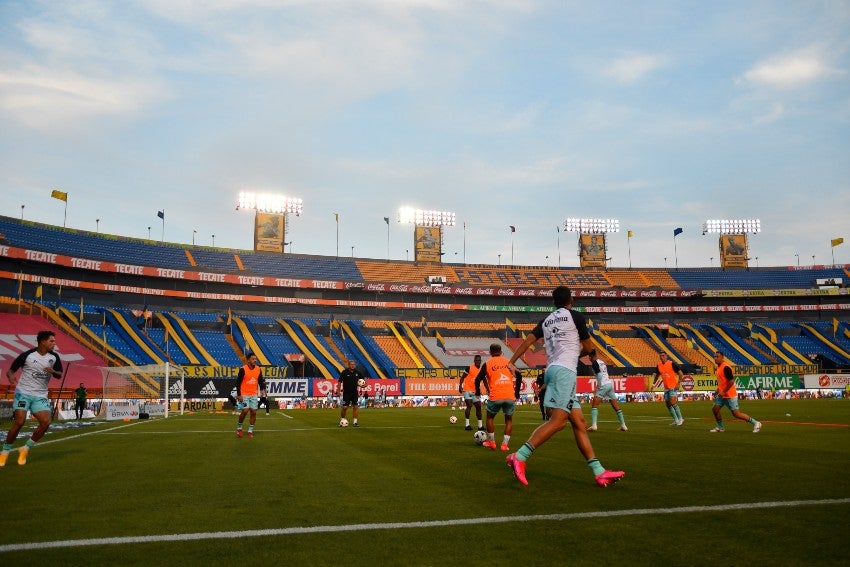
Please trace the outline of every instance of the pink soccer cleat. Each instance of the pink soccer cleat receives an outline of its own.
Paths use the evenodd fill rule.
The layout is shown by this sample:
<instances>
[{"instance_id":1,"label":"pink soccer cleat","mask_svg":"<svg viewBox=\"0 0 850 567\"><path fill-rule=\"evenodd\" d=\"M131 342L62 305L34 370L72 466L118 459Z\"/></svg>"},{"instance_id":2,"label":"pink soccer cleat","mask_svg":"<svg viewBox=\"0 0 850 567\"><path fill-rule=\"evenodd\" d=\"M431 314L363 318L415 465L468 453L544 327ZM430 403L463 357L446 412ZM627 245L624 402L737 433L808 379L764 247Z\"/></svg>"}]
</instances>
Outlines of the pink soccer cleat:
<instances>
[{"instance_id":1,"label":"pink soccer cleat","mask_svg":"<svg viewBox=\"0 0 850 567\"><path fill-rule=\"evenodd\" d=\"M512 453L507 456L506 461L507 465L513 472L518 481L527 487L528 483L525 473L526 462L520 461L516 458L516 453Z\"/></svg>"},{"instance_id":2,"label":"pink soccer cleat","mask_svg":"<svg viewBox=\"0 0 850 567\"><path fill-rule=\"evenodd\" d=\"M622 471L609 471L607 470L595 477L597 484L602 487L606 487L614 484L624 477L625 473Z\"/></svg>"}]
</instances>

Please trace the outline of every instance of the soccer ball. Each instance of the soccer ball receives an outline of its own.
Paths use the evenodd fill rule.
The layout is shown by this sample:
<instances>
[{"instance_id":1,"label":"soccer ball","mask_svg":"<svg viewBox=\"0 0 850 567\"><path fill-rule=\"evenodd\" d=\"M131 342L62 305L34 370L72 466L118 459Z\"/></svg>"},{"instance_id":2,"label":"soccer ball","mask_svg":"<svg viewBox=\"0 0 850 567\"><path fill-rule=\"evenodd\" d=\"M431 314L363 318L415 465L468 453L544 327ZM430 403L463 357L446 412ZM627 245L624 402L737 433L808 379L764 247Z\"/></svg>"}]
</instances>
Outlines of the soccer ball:
<instances>
[{"instance_id":1,"label":"soccer ball","mask_svg":"<svg viewBox=\"0 0 850 567\"><path fill-rule=\"evenodd\" d=\"M362 379L359 379L357 383L359 387L363 388L366 384L366 383L365 379L361 378Z\"/></svg>"},{"instance_id":2,"label":"soccer ball","mask_svg":"<svg viewBox=\"0 0 850 567\"><path fill-rule=\"evenodd\" d=\"M473 434L473 439L476 445L482 445L487 439L487 435L485 431L478 430Z\"/></svg>"},{"instance_id":3,"label":"soccer ball","mask_svg":"<svg viewBox=\"0 0 850 567\"><path fill-rule=\"evenodd\" d=\"M342 427L348 427L349 423L347 419L343 418L341 420L340 418L339 426Z\"/></svg>"},{"instance_id":4,"label":"soccer ball","mask_svg":"<svg viewBox=\"0 0 850 567\"><path fill-rule=\"evenodd\" d=\"M450 415L449 421L451 424L455 424L458 421L456 416L452 415L451 417Z\"/></svg>"}]
</instances>

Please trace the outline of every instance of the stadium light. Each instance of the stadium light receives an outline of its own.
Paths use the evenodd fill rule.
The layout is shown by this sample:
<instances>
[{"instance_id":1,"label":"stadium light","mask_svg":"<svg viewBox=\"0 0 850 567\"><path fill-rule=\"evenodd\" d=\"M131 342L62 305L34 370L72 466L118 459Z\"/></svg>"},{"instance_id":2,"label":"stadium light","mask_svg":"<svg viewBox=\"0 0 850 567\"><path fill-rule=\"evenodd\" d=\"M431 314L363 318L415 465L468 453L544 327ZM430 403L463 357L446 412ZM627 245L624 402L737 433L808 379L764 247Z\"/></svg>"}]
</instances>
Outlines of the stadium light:
<instances>
[{"instance_id":1,"label":"stadium light","mask_svg":"<svg viewBox=\"0 0 850 567\"><path fill-rule=\"evenodd\" d=\"M751 233L756 234L761 232L761 223L760 219L707 219L703 225L703 234L713 233L724 234L740 234Z\"/></svg>"},{"instance_id":2,"label":"stadium light","mask_svg":"<svg viewBox=\"0 0 850 567\"><path fill-rule=\"evenodd\" d=\"M259 212L278 214L293 214L299 217L303 211L303 200L299 198L294 198L276 194L242 191L239 194L236 208L252 210Z\"/></svg>"},{"instance_id":3,"label":"stadium light","mask_svg":"<svg viewBox=\"0 0 850 567\"><path fill-rule=\"evenodd\" d=\"M565 231L569 232L592 233L596 233L619 232L620 228L620 221L616 219L584 218L566 218L564 225Z\"/></svg>"},{"instance_id":4,"label":"stadium light","mask_svg":"<svg viewBox=\"0 0 850 567\"><path fill-rule=\"evenodd\" d=\"M417 209L410 207L401 207L398 212L398 222L430 227L454 226L456 223L456 214L453 212L445 211Z\"/></svg>"}]
</instances>

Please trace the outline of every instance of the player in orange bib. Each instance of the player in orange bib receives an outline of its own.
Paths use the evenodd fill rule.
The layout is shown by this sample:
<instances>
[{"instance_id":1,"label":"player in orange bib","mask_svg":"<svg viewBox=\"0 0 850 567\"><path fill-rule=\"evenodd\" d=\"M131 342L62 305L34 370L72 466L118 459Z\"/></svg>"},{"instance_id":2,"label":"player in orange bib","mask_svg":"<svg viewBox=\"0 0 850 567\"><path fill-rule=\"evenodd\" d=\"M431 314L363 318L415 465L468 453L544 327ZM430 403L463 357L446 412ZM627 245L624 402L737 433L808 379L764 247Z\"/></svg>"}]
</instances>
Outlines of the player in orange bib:
<instances>
[{"instance_id":1,"label":"player in orange bib","mask_svg":"<svg viewBox=\"0 0 850 567\"><path fill-rule=\"evenodd\" d=\"M471 407L475 407L479 430L483 430L482 413L480 399L475 392L475 383L482 366L482 360L480 355L474 355L473 363L464 373L460 379L459 392L462 396L466 406L465 411L465 430L472 430L470 423L470 419Z\"/></svg>"},{"instance_id":2,"label":"player in orange bib","mask_svg":"<svg viewBox=\"0 0 850 567\"><path fill-rule=\"evenodd\" d=\"M488 440L483 443L484 447L496 450L494 418L499 411L503 411L505 422L504 435L500 450L508 452L510 439L512 432L512 419L515 409L515 403L518 398L522 380L519 372L515 372L509 360L502 356L502 348L498 343L492 343L489 350L491 357L484 365L475 382L476 386L476 394L480 394L480 384L483 383L489 394L489 398L486 405L486 424Z\"/></svg>"},{"instance_id":3,"label":"player in orange bib","mask_svg":"<svg viewBox=\"0 0 850 567\"><path fill-rule=\"evenodd\" d=\"M668 359L667 353L663 351L659 352L660 361L657 365L653 378L659 378L653 384L653 388L657 388L663 381L664 391L664 398L668 411L673 418L671 425L680 426L684 424L684 420L678 404L678 389L683 373L678 364Z\"/></svg>"},{"instance_id":4,"label":"player in orange bib","mask_svg":"<svg viewBox=\"0 0 850 567\"><path fill-rule=\"evenodd\" d=\"M237 378L237 384L236 388L238 401L244 405L238 419L237 434L238 438L243 436L243 423L246 415L250 413L249 426L247 436L252 439L254 425L256 421L256 414L259 403L259 391L265 389L265 381L262 375L261 369L257 364L257 357L254 353L249 353L246 358L246 363L239 371Z\"/></svg>"},{"instance_id":5,"label":"player in orange bib","mask_svg":"<svg viewBox=\"0 0 850 567\"><path fill-rule=\"evenodd\" d=\"M761 422L744 413L739 410L737 392L735 384L733 372L729 364L725 360L723 353L719 352L715 352L715 361L717 366L716 374L718 382L718 386L716 391L714 404L712 408L716 423L716 427L709 431L713 433L724 432L725 428L722 420L720 411L724 406L729 408L735 418L745 421L753 425L753 433L758 433L762 426Z\"/></svg>"}]
</instances>

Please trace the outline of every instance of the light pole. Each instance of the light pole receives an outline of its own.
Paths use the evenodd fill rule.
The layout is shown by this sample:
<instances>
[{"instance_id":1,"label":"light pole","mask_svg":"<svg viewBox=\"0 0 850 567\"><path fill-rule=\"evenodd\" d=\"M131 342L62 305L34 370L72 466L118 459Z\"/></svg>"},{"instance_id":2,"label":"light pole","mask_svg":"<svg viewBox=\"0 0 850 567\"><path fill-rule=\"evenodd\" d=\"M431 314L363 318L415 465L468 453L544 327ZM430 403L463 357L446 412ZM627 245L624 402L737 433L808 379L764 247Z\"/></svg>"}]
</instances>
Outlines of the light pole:
<instances>
[{"instance_id":1,"label":"light pole","mask_svg":"<svg viewBox=\"0 0 850 567\"><path fill-rule=\"evenodd\" d=\"M759 266L759 258L757 255L755 258L756 264L757 269Z\"/></svg>"},{"instance_id":2,"label":"light pole","mask_svg":"<svg viewBox=\"0 0 850 567\"><path fill-rule=\"evenodd\" d=\"M501 255L503 254L499 253L498 256L498 266L501 266Z\"/></svg>"},{"instance_id":3,"label":"light pole","mask_svg":"<svg viewBox=\"0 0 850 567\"><path fill-rule=\"evenodd\" d=\"M463 261L465 265L466 263L466 239L467 223L465 220L463 223Z\"/></svg>"},{"instance_id":4,"label":"light pole","mask_svg":"<svg viewBox=\"0 0 850 567\"><path fill-rule=\"evenodd\" d=\"M814 253L812 256L812 265L814 268L815 262L816 255Z\"/></svg>"},{"instance_id":5,"label":"light pole","mask_svg":"<svg viewBox=\"0 0 850 567\"><path fill-rule=\"evenodd\" d=\"M421 260L425 261L442 262L444 254L443 249L443 236L445 227L456 225L456 213L448 211L419 209L407 206L403 206L398 209L398 223L413 224L415 236L420 228L423 239L427 238L433 246L429 252L414 248L414 262Z\"/></svg>"},{"instance_id":6,"label":"light pole","mask_svg":"<svg viewBox=\"0 0 850 567\"><path fill-rule=\"evenodd\" d=\"M303 200L299 198L288 197L283 195L270 193L257 193L249 191L241 191L238 195L236 209L250 210L255 212L255 231L258 227L259 214L264 213L278 217L275 221L278 225L282 222L283 227L282 234L273 238L265 243L276 249L279 244L283 253L283 246L289 231L289 215L301 216L303 209ZM255 239L255 250L258 244Z\"/></svg>"},{"instance_id":7,"label":"light pole","mask_svg":"<svg viewBox=\"0 0 850 567\"><path fill-rule=\"evenodd\" d=\"M605 268L607 260L607 233L620 232L620 221L616 219L590 218L567 218L564 223L564 231L578 233L578 253L581 268L592 267L598 267Z\"/></svg>"},{"instance_id":8,"label":"light pole","mask_svg":"<svg viewBox=\"0 0 850 567\"><path fill-rule=\"evenodd\" d=\"M722 263L724 256L720 257L722 269L729 264L736 266L743 261L748 268L750 259L747 233L756 234L761 233L761 219L708 219L703 224L702 234L715 233L719 235L719 245L721 253L726 255L726 264Z\"/></svg>"},{"instance_id":9,"label":"light pole","mask_svg":"<svg viewBox=\"0 0 850 567\"><path fill-rule=\"evenodd\" d=\"M353 244L351 247L351 257L354 258L354 250L355 246Z\"/></svg>"},{"instance_id":10,"label":"light pole","mask_svg":"<svg viewBox=\"0 0 850 567\"><path fill-rule=\"evenodd\" d=\"M99 223L100 219L98 217L96 220L96 233L100 234L99 233Z\"/></svg>"},{"instance_id":11,"label":"light pole","mask_svg":"<svg viewBox=\"0 0 850 567\"><path fill-rule=\"evenodd\" d=\"M151 226L149 226L147 227L148 235L148 240L152 239L151 238Z\"/></svg>"},{"instance_id":12,"label":"light pole","mask_svg":"<svg viewBox=\"0 0 850 567\"><path fill-rule=\"evenodd\" d=\"M23 203L21 206L21 220L25 219L24 218L24 210L25 206Z\"/></svg>"},{"instance_id":13,"label":"light pole","mask_svg":"<svg viewBox=\"0 0 850 567\"><path fill-rule=\"evenodd\" d=\"M212 246L215 247L215 234L213 234L211 235L212 241Z\"/></svg>"},{"instance_id":14,"label":"light pole","mask_svg":"<svg viewBox=\"0 0 850 567\"><path fill-rule=\"evenodd\" d=\"M197 231L196 229L193 229L192 240L192 244L194 247L195 243L195 239Z\"/></svg>"},{"instance_id":15,"label":"light pole","mask_svg":"<svg viewBox=\"0 0 850 567\"><path fill-rule=\"evenodd\" d=\"M800 266L800 258L799 253L795 253L797 264L798 269Z\"/></svg>"},{"instance_id":16,"label":"light pole","mask_svg":"<svg viewBox=\"0 0 850 567\"><path fill-rule=\"evenodd\" d=\"M714 257L710 257L710 267L713 267L713 261Z\"/></svg>"},{"instance_id":17,"label":"light pole","mask_svg":"<svg viewBox=\"0 0 850 567\"><path fill-rule=\"evenodd\" d=\"M666 268L667 270L667 257L664 257L665 270Z\"/></svg>"},{"instance_id":18,"label":"light pole","mask_svg":"<svg viewBox=\"0 0 850 567\"><path fill-rule=\"evenodd\" d=\"M549 256L547 255L545 256L546 262L547 269L549 266Z\"/></svg>"},{"instance_id":19,"label":"light pole","mask_svg":"<svg viewBox=\"0 0 850 567\"><path fill-rule=\"evenodd\" d=\"M409 261L409 249L407 249L405 250L406 254L406 261Z\"/></svg>"}]
</instances>

